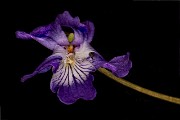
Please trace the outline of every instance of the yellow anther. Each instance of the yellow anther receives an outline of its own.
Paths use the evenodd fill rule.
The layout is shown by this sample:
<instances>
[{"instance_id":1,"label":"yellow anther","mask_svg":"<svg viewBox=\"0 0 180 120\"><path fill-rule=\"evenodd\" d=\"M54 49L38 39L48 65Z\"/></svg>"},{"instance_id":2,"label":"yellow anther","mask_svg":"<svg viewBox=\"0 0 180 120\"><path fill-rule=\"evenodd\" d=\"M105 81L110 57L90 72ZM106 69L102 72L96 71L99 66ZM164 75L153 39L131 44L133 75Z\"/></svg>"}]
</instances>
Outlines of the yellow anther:
<instances>
[{"instance_id":1,"label":"yellow anther","mask_svg":"<svg viewBox=\"0 0 180 120\"><path fill-rule=\"evenodd\" d=\"M72 42L74 39L74 33L70 33L68 36L68 42Z\"/></svg>"}]
</instances>

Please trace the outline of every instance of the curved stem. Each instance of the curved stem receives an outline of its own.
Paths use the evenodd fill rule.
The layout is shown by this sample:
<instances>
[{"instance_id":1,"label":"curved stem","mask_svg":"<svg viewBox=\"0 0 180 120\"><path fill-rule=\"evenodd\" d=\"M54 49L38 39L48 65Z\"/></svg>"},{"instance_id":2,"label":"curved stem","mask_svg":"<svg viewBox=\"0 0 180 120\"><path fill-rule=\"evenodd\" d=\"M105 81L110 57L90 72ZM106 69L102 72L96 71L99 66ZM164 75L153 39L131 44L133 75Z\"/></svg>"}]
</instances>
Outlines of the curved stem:
<instances>
[{"instance_id":1,"label":"curved stem","mask_svg":"<svg viewBox=\"0 0 180 120\"><path fill-rule=\"evenodd\" d=\"M164 100L172 103L179 104L180 106L180 98L174 97L160 93L147 89L132 83L127 81L128 80L125 80L121 78L119 78L114 75L109 71L103 68L99 68L98 70L105 75L119 83L120 83L130 88L145 94L153 97L158 98L162 100Z\"/></svg>"}]
</instances>

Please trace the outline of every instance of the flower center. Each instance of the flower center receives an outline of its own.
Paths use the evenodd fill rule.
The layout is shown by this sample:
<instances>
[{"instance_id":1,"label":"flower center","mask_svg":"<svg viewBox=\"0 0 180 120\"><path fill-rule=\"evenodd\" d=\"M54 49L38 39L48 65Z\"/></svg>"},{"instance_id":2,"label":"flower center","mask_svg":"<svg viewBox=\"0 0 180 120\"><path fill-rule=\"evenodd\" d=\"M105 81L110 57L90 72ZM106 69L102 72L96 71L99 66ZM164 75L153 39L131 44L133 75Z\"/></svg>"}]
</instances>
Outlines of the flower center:
<instances>
[{"instance_id":1,"label":"flower center","mask_svg":"<svg viewBox=\"0 0 180 120\"><path fill-rule=\"evenodd\" d=\"M68 64L73 65L75 61L74 54L75 53L68 53L64 62L65 62L66 65L70 65Z\"/></svg>"},{"instance_id":2,"label":"flower center","mask_svg":"<svg viewBox=\"0 0 180 120\"><path fill-rule=\"evenodd\" d=\"M70 44L70 45L66 47L68 48L66 48L68 53L67 53L65 61L65 64L67 65L71 64L69 65L73 65L75 61L75 60L74 56L75 58L74 53L74 46Z\"/></svg>"}]
</instances>

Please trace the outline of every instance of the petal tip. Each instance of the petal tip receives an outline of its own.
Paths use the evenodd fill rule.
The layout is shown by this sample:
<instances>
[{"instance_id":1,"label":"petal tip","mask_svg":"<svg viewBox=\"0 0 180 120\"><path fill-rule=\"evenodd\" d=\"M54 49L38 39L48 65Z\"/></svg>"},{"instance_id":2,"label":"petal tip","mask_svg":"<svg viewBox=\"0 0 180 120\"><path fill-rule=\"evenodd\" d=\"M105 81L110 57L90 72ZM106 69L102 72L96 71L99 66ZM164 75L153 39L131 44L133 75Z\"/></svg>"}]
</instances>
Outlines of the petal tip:
<instances>
[{"instance_id":1,"label":"petal tip","mask_svg":"<svg viewBox=\"0 0 180 120\"><path fill-rule=\"evenodd\" d=\"M23 76L20 81L23 82L27 81L26 80Z\"/></svg>"},{"instance_id":2,"label":"petal tip","mask_svg":"<svg viewBox=\"0 0 180 120\"><path fill-rule=\"evenodd\" d=\"M25 82L26 80L30 78L30 76L26 75L21 78L21 82Z\"/></svg>"},{"instance_id":3,"label":"petal tip","mask_svg":"<svg viewBox=\"0 0 180 120\"><path fill-rule=\"evenodd\" d=\"M68 12L67 10L62 13L65 15L70 15L69 10Z\"/></svg>"},{"instance_id":4,"label":"petal tip","mask_svg":"<svg viewBox=\"0 0 180 120\"><path fill-rule=\"evenodd\" d=\"M17 31L15 32L16 38L23 39L31 39L31 35L26 33L26 32L21 31Z\"/></svg>"},{"instance_id":5,"label":"petal tip","mask_svg":"<svg viewBox=\"0 0 180 120\"><path fill-rule=\"evenodd\" d=\"M22 31L17 31L15 32L16 38L21 38L23 33Z\"/></svg>"}]
</instances>

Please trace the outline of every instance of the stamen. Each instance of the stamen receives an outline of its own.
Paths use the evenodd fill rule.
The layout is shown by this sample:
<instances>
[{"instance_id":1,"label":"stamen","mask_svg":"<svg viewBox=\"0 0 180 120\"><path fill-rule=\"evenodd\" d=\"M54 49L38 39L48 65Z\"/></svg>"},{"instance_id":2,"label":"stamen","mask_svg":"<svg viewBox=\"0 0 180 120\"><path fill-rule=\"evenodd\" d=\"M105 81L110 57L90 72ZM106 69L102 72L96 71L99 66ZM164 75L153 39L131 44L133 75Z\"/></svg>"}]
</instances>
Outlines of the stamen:
<instances>
[{"instance_id":1,"label":"stamen","mask_svg":"<svg viewBox=\"0 0 180 120\"><path fill-rule=\"evenodd\" d=\"M74 33L70 33L68 36L68 42L72 42L74 39Z\"/></svg>"},{"instance_id":2,"label":"stamen","mask_svg":"<svg viewBox=\"0 0 180 120\"><path fill-rule=\"evenodd\" d=\"M74 49L73 45L69 45L67 48L68 53L73 53L74 51Z\"/></svg>"}]
</instances>

